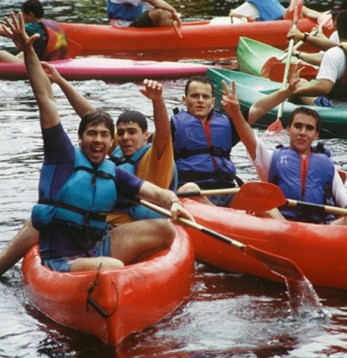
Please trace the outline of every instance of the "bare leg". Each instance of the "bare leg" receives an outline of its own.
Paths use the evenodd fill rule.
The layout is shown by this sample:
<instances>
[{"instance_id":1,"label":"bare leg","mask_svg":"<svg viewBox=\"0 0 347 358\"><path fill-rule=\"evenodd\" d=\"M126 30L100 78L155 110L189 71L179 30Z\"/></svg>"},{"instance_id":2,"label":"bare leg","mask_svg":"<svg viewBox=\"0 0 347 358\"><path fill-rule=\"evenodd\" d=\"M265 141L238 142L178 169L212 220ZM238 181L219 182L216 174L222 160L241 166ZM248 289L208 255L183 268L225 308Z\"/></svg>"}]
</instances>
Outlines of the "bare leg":
<instances>
[{"instance_id":1,"label":"bare leg","mask_svg":"<svg viewBox=\"0 0 347 358\"><path fill-rule=\"evenodd\" d=\"M192 182L190 182L181 186L178 190L178 192L184 192L199 191L201 190L199 186L196 184ZM210 205L215 205L205 196L201 196L197 197L194 197L190 198L200 203Z\"/></svg>"},{"instance_id":2,"label":"bare leg","mask_svg":"<svg viewBox=\"0 0 347 358\"><path fill-rule=\"evenodd\" d=\"M153 23L156 27L159 27L172 26L172 14L168 11L162 9L154 8L156 9L152 9L149 11L149 15Z\"/></svg>"},{"instance_id":3,"label":"bare leg","mask_svg":"<svg viewBox=\"0 0 347 358\"><path fill-rule=\"evenodd\" d=\"M341 217L335 220L330 224L332 225L347 225L347 218L346 216L342 216L344 217Z\"/></svg>"},{"instance_id":4,"label":"bare leg","mask_svg":"<svg viewBox=\"0 0 347 358\"><path fill-rule=\"evenodd\" d=\"M33 245L38 243L39 236L37 231L32 225L30 219L26 223L13 239L10 241L4 250L0 255L0 277L23 257L26 253Z\"/></svg>"},{"instance_id":5,"label":"bare leg","mask_svg":"<svg viewBox=\"0 0 347 358\"><path fill-rule=\"evenodd\" d=\"M167 219L154 219L152 220L142 220L120 226L114 229L110 232L111 238L111 251L112 257L116 258L122 261L125 265L141 261L160 251L169 248L174 239L176 231L174 226Z\"/></svg>"},{"instance_id":6,"label":"bare leg","mask_svg":"<svg viewBox=\"0 0 347 358\"><path fill-rule=\"evenodd\" d=\"M24 60L21 58L17 56L11 54L6 51L0 50L0 63L24 63Z\"/></svg>"}]
</instances>

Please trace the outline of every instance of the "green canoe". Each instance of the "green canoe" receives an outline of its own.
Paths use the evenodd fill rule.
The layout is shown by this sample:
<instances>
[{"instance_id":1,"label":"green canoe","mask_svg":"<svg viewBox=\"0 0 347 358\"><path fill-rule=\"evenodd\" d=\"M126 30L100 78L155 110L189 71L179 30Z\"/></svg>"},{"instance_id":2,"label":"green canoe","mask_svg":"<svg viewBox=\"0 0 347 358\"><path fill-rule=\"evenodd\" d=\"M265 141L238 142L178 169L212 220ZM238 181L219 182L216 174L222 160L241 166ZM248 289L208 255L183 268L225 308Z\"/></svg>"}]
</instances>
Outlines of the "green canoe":
<instances>
[{"instance_id":1,"label":"green canoe","mask_svg":"<svg viewBox=\"0 0 347 358\"><path fill-rule=\"evenodd\" d=\"M236 89L240 104L243 111L249 109L252 104L261 97L273 92L282 87L281 83L272 81L268 79L230 70L210 67L207 71L207 76L212 80L215 89L216 107L221 109L221 103L223 88L221 81L225 80L228 85L234 79L236 83ZM347 108L328 108L309 106L318 112L322 119L320 134L320 138L347 138ZM264 129L277 119L278 106L264 115L261 119L257 121L256 126ZM298 105L289 102L285 102L283 110L282 121L284 128L288 123L289 115Z\"/></svg>"},{"instance_id":2,"label":"green canoe","mask_svg":"<svg viewBox=\"0 0 347 358\"><path fill-rule=\"evenodd\" d=\"M275 81L282 82L284 73L285 64L286 60L281 61L284 55L284 51L281 50L269 45L246 37L240 37L239 40L236 55L239 69L241 72L269 78ZM311 80L316 77L317 71L317 67L305 63L305 68L301 74L301 77ZM291 60L291 65L298 63L298 59L293 56Z\"/></svg>"}]
</instances>

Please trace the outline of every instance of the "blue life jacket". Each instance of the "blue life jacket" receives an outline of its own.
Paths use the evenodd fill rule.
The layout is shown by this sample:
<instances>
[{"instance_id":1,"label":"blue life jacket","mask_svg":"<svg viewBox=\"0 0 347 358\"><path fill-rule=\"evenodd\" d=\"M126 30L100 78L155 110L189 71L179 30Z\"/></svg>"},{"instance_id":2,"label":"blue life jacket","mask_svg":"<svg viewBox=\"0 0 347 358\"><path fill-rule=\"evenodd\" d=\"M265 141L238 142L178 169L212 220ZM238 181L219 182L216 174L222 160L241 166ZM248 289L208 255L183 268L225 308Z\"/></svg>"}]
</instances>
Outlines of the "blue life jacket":
<instances>
[{"instance_id":1,"label":"blue life jacket","mask_svg":"<svg viewBox=\"0 0 347 358\"><path fill-rule=\"evenodd\" d=\"M211 118L207 123L211 138L209 143L202 123L199 119L190 114L186 110L182 110L172 117L173 131L174 155L178 173L179 186L187 182L193 181L199 185L203 183L215 184L218 183L221 187L232 186L236 171L235 165L230 158L230 154L232 147L232 126L228 118L224 115L214 110Z\"/></svg>"},{"instance_id":2,"label":"blue life jacket","mask_svg":"<svg viewBox=\"0 0 347 358\"><path fill-rule=\"evenodd\" d=\"M116 165L129 172L136 175L136 170L139 162L152 145L153 144L148 143L147 145L141 148L135 153L130 157L124 157L123 153L119 145L116 147L112 154L111 159ZM119 198L117 202L117 206L116 211L120 211L127 212L134 220L138 220L160 218L164 217L156 212L149 209L141 205L135 205L131 203L125 198ZM176 167L174 169L174 177L170 187L171 190L177 190L178 178Z\"/></svg>"},{"instance_id":3,"label":"blue life jacket","mask_svg":"<svg viewBox=\"0 0 347 358\"><path fill-rule=\"evenodd\" d=\"M109 160L105 160L95 169L83 153L77 148L75 148L75 156L74 171L67 181L56 195L51 195L51 187L55 177L56 165L43 165L39 189L40 195L39 203L35 205L32 211L32 221L35 228L39 230L45 228L51 224L60 223L80 229L93 229L94 239L100 239L105 233L107 229L106 217L108 213L112 212L116 204L117 198L117 194L115 182L115 165Z\"/></svg>"},{"instance_id":4,"label":"blue life jacket","mask_svg":"<svg viewBox=\"0 0 347 358\"><path fill-rule=\"evenodd\" d=\"M306 179L306 186L302 191L301 176L301 159L299 154L295 151L288 147L284 147L274 151L271 163L269 175L269 181L279 186L282 190L286 198L315 204L326 205L334 205L332 194L332 187L335 170L333 163L325 154L311 152L309 159L309 164ZM282 207L281 212L286 218L292 220L319 223L323 221L330 222L335 218L332 215L318 214L316 209L311 210L307 209L288 207Z\"/></svg>"},{"instance_id":5,"label":"blue life jacket","mask_svg":"<svg viewBox=\"0 0 347 358\"><path fill-rule=\"evenodd\" d=\"M107 3L107 13L108 19L120 19L128 21L132 21L142 15L143 9L143 4L140 4L136 6L133 5L128 3L115 3L108 0Z\"/></svg>"},{"instance_id":6,"label":"blue life jacket","mask_svg":"<svg viewBox=\"0 0 347 358\"><path fill-rule=\"evenodd\" d=\"M259 21L270 21L282 19L285 11L284 7L280 4L278 0L247 0L249 3L254 5L257 9L259 13Z\"/></svg>"}]
</instances>

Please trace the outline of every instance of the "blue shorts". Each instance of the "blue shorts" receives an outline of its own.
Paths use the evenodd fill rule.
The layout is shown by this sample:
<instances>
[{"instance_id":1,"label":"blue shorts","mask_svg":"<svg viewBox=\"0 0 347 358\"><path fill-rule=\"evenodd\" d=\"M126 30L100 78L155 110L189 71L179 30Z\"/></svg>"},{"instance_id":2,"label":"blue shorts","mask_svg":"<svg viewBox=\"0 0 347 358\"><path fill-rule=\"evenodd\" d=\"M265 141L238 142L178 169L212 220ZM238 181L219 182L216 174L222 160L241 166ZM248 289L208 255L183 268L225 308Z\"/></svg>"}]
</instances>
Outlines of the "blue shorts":
<instances>
[{"instance_id":1,"label":"blue shorts","mask_svg":"<svg viewBox=\"0 0 347 358\"><path fill-rule=\"evenodd\" d=\"M79 255L81 256L69 257L64 257L46 260L44 260L43 264L48 267L54 271L65 272L71 272L71 267L72 261L76 260L77 258L86 257L86 255ZM110 242L110 237L108 233L103 239L98 242L95 248L94 257L98 257L102 256L111 257Z\"/></svg>"},{"instance_id":2,"label":"blue shorts","mask_svg":"<svg viewBox=\"0 0 347 358\"><path fill-rule=\"evenodd\" d=\"M226 194L222 195L211 195L207 197L214 205L222 207L230 207L231 201L233 200L234 196L234 194Z\"/></svg>"}]
</instances>

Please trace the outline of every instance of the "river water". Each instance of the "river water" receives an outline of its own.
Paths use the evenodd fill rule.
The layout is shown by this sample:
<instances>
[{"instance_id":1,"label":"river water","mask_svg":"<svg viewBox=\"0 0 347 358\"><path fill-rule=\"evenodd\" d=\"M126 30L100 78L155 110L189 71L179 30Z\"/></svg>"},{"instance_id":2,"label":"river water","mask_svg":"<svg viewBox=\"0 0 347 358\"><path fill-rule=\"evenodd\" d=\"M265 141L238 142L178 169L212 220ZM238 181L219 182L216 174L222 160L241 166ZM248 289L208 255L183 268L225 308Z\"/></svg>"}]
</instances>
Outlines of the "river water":
<instances>
[{"instance_id":1,"label":"river water","mask_svg":"<svg viewBox=\"0 0 347 358\"><path fill-rule=\"evenodd\" d=\"M30 305L23 290L20 262L0 279L0 357L175 357L301 357L347 357L347 295L345 291L317 288L318 295L327 315L325 319L291 317L286 286L244 275L228 273L197 263L193 289L190 297L174 312L157 324L127 338L116 349L106 346L97 339L60 326L46 318ZM0 251L20 228L28 217L37 197L37 186L42 157L42 145L36 106L28 83L23 81L0 81L0 140L2 144L0 162ZM78 90L98 106L103 106L116 118L120 112L128 108L143 111L150 119L152 115L151 104L139 93L140 83L107 83L100 81L73 82ZM72 1L57 0L44 2L48 15L63 20L92 22L99 20L104 23L103 1ZM225 15L231 3L215 8L215 1L192 1L176 1L183 13L186 8L193 18L199 10L207 8L205 16ZM77 119L61 92L54 86L55 95L63 124L72 138L76 138ZM185 80L164 81L166 103L170 111L181 102ZM239 174L245 181L257 178L247 159L243 146L239 144L233 149L233 158L238 168ZM340 169L347 169L346 140L330 139L325 142L332 150L335 162ZM259 135L271 146L286 140L284 134L269 136L258 130ZM7 14L10 8L18 9L17 1L2 1L0 5L0 15ZM0 38L0 47L10 48L10 43Z\"/></svg>"}]
</instances>

